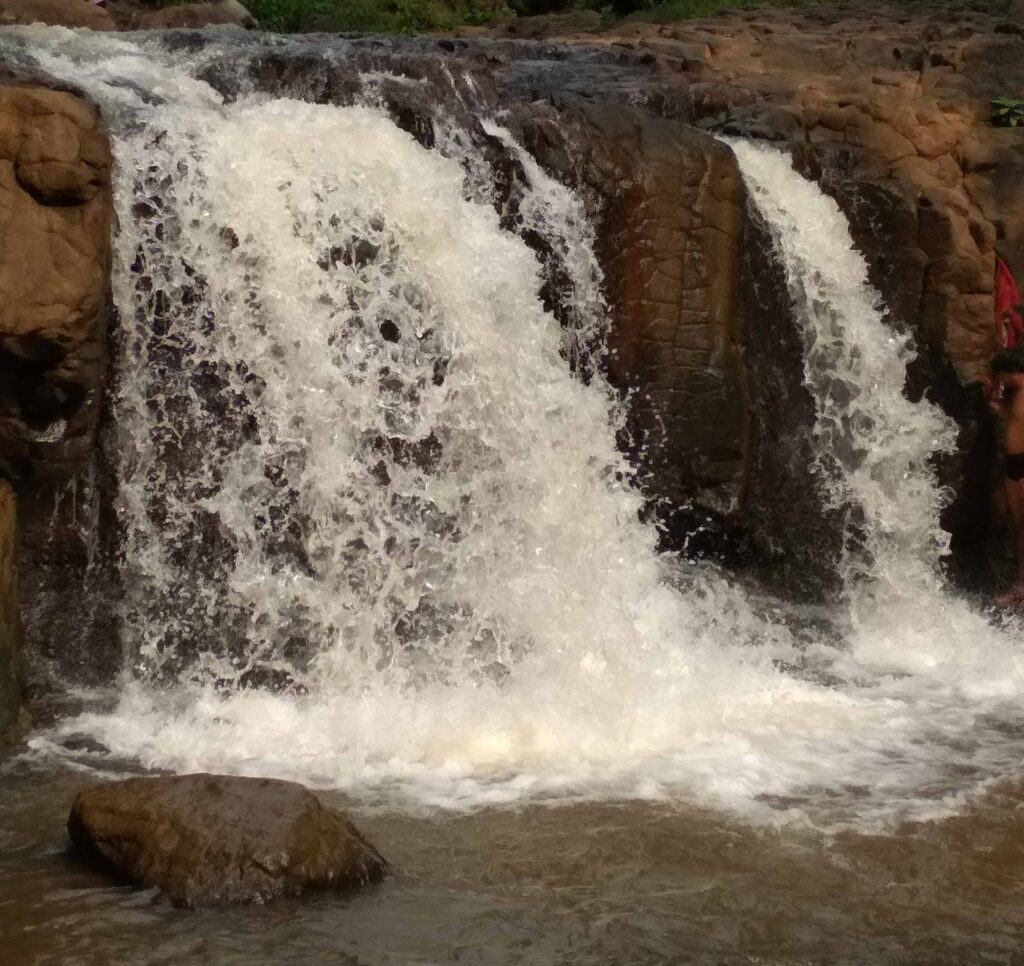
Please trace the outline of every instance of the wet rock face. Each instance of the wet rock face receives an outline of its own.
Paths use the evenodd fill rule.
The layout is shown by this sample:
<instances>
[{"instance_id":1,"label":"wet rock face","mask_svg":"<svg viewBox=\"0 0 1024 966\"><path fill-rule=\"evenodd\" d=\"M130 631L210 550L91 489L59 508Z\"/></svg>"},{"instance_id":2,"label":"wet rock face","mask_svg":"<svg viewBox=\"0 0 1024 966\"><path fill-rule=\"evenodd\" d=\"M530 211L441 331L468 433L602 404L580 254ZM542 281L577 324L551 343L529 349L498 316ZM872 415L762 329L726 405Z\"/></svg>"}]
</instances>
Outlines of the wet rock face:
<instances>
[{"instance_id":1,"label":"wet rock face","mask_svg":"<svg viewBox=\"0 0 1024 966\"><path fill-rule=\"evenodd\" d=\"M895 325L911 330L920 353L908 372L907 395L936 402L961 428L959 452L938 462L939 478L954 496L942 522L952 536L953 568L967 584L984 583L986 544L999 530L990 525L995 444L991 423L972 384L986 371L995 343L993 280L996 254L1021 278L1024 270L1024 136L1020 131L992 126L990 99L1024 88L1024 38L1003 28L1024 12L1024 4L994 3L977 10L938 3L910 3L900 19L880 6L868 3L852 8L826 6L807 15L768 21L754 17L736 26L732 43L712 42L709 66L735 75L735 85L753 96L701 121L717 128L790 142L799 166L834 196L849 218L855 240L868 259L871 281L883 295Z\"/></svg>"},{"instance_id":2,"label":"wet rock face","mask_svg":"<svg viewBox=\"0 0 1024 966\"><path fill-rule=\"evenodd\" d=\"M634 77L633 93L620 79L620 95L654 112L714 131L772 140L790 148L801 170L834 196L849 218L855 239L868 260L871 278L890 308L894 325L911 329L921 354L908 374L908 395L934 401L961 424L961 452L939 466L940 479L955 495L943 522L953 535L954 569L976 575L990 527L994 442L989 418L979 405L974 381L985 371L995 345L993 279L996 254L1024 278L1024 132L991 125L991 99L1024 91L1024 3L1014 0L969 4L930 0L825 2L801 11L758 10L664 26L624 23L603 34L563 34L559 39L583 45L606 44L638 60L622 61L620 75ZM764 353L748 343L748 360L757 354L750 380L755 435L767 433L749 449L746 519L756 518L757 492L765 492L761 458L777 431L765 425L756 400L772 396L772 386L757 384L773 367L761 365ZM549 77L519 70L516 83L541 95ZM763 314L748 294L748 339L758 339L751 320ZM798 488L799 476L781 477L768 473L789 490Z\"/></svg>"},{"instance_id":3,"label":"wet rock face","mask_svg":"<svg viewBox=\"0 0 1024 966\"><path fill-rule=\"evenodd\" d=\"M640 484L666 517L672 509L695 501L719 513L734 510L739 495L746 456L746 412L740 344L739 260L744 194L736 163L726 146L691 128L614 104L561 103L559 117L544 120L533 110L519 109L523 142L544 166L597 200L599 252L614 322L608 336L607 372L613 384L630 398L628 447L638 467Z\"/></svg>"},{"instance_id":4,"label":"wet rock face","mask_svg":"<svg viewBox=\"0 0 1024 966\"><path fill-rule=\"evenodd\" d=\"M842 588L837 569L842 552L843 521L841 515L827 509L824 471L815 458L813 435L816 405L804 382L804 346L783 269L774 256L770 232L751 204L743 239L741 275L744 307L744 344L751 422L749 468L739 515L741 524L757 548L757 576L774 591L813 601L833 600Z\"/></svg>"},{"instance_id":5,"label":"wet rock face","mask_svg":"<svg viewBox=\"0 0 1024 966\"><path fill-rule=\"evenodd\" d=\"M933 400L961 425L961 452L939 466L940 479L955 496L943 522L953 536L954 570L976 574L990 532L994 437L973 383L985 369L995 345L993 276L996 254L1024 278L1024 133L991 125L990 99L1024 88L1024 37L1011 27L1024 13L1024 3L998 0L981 8L928 0L901 5L865 2L825 4L803 11L762 10L665 26L625 23L600 34L563 32L542 51L497 42L498 87L505 95L523 101L563 102L569 97L617 101L706 130L773 140L791 149L799 167L839 201L896 326L912 330L920 355L908 374L908 395ZM758 281L745 279L743 351L751 431L747 444L736 448L734 420L692 420L690 437L681 418L675 444L660 453L657 446L638 447L641 473L674 498L692 502L694 520L715 517L727 506L725 523L740 526L758 545L758 555L776 558L782 545L802 560L819 550L821 529L802 515L787 526L788 510L809 500L795 425L773 426L760 406L777 395L779 371L793 372L791 362L779 355L789 336L761 345L762 323L780 316L758 301ZM613 294L611 301L623 323L612 338L629 343L620 358L646 356L645 330L628 322L630 312ZM699 385L729 369L712 364L691 382L686 367L676 366L673 398L700 396ZM714 437L699 444L720 470L739 452L739 472L718 486L690 448L703 432ZM634 424L644 422L643 406L663 389L652 366L650 392L633 396ZM799 499L771 505L771 489ZM677 545L692 540L692 528L683 521ZM763 260L753 259L743 270L769 270Z\"/></svg>"},{"instance_id":6,"label":"wet rock face","mask_svg":"<svg viewBox=\"0 0 1024 966\"><path fill-rule=\"evenodd\" d=\"M12 482L19 499L21 575L26 624L31 653L69 652L89 622L86 615L97 603L82 579L92 556L88 489L94 488L93 468L97 424L101 410L105 379L105 341L109 302L111 198L109 144L95 109L76 95L18 78L0 89L0 474Z\"/></svg>"},{"instance_id":7,"label":"wet rock face","mask_svg":"<svg viewBox=\"0 0 1024 966\"><path fill-rule=\"evenodd\" d=\"M958 495L946 518L960 560L974 559L986 540L994 438L970 383L984 367L994 344L992 273L996 252L1024 279L1024 133L989 126L988 99L1024 85L1024 38L1006 28L1021 5L976 12L939 3L913 3L898 17L866 1L793 13L759 11L669 26L621 25L613 32L566 35L567 43L534 43L498 38L312 38L265 49L241 67L231 56L211 63L204 78L229 98L251 81L259 91L332 103L354 103L362 90L361 73L375 72L381 100L398 124L430 148L446 116L484 144L478 116L508 110L507 124L547 170L593 199L612 318L608 375L629 398L629 449L646 492L660 516L669 546L756 564L779 561L797 594L828 589L820 562L834 557L808 464L807 439L813 415L801 384L802 364L783 295L772 289L770 256L740 252L746 218L741 184L728 151L694 127L773 139L792 147L800 167L839 200L896 323L911 328L922 351L907 380L912 397L927 395L961 422L965 455L943 463L941 477ZM78 351L55 338L9 350L0 336L0 368L11 359L0 409L0 456L20 483L26 536L28 624L42 651L80 631L60 623L67 561L85 571L91 551L63 520L83 516L68 485L78 485L95 424L86 339L78 378L66 375ZM18 203L70 215L96 200L64 204L84 187L68 177L58 184L40 181L51 167L23 164ZM516 164L492 144L496 204L507 228L515 229ZM162 42L193 51L217 38L211 34L178 32ZM257 41L239 31L227 32L240 49ZM66 541L46 542L50 532L64 532Z\"/></svg>"},{"instance_id":8,"label":"wet rock face","mask_svg":"<svg viewBox=\"0 0 1024 966\"><path fill-rule=\"evenodd\" d=\"M103 342L107 308L111 204L109 184L110 151L95 110L71 94L39 88L14 86L0 88L0 367L5 375L0 401L0 461L6 476L16 479L65 476L67 464L81 458L91 449L103 363Z\"/></svg>"},{"instance_id":9,"label":"wet rock face","mask_svg":"<svg viewBox=\"0 0 1024 966\"><path fill-rule=\"evenodd\" d=\"M350 821L298 784L278 780L197 774L181 776L136 778L91 788L77 796L67 824L72 841L86 856L98 858L134 883L157 888L178 905L263 902L282 896L297 896L310 890L353 888L382 880L388 864Z\"/></svg>"}]
</instances>

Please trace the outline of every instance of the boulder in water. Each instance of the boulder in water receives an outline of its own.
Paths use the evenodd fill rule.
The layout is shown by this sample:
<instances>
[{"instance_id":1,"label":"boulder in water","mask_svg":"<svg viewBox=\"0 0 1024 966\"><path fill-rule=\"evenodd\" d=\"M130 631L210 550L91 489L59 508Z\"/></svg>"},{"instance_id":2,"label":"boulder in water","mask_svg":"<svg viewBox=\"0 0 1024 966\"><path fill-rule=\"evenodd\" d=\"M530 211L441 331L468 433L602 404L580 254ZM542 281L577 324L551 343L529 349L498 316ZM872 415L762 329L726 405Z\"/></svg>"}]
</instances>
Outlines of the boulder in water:
<instances>
[{"instance_id":1,"label":"boulder in water","mask_svg":"<svg viewBox=\"0 0 1024 966\"><path fill-rule=\"evenodd\" d=\"M262 902L281 896L296 896L310 889L347 888L381 880L388 866L378 852L340 812L322 804L314 794L298 784L279 780L196 774L180 776L141 777L93 787L77 795L67 825L74 844L93 856L98 856L134 882L158 888L175 903L189 906L223 902Z\"/></svg>"}]
</instances>

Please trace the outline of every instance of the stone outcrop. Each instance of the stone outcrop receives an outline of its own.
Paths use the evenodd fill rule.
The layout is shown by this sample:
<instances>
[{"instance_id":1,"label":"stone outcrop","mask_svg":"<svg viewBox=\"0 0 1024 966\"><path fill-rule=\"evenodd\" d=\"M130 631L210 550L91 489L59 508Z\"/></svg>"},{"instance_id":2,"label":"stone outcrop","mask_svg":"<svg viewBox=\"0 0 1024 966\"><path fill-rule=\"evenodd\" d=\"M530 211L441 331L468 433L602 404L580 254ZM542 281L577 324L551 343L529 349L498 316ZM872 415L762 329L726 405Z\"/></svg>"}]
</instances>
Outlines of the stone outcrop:
<instances>
[{"instance_id":1,"label":"stone outcrop","mask_svg":"<svg viewBox=\"0 0 1024 966\"><path fill-rule=\"evenodd\" d=\"M608 336L607 372L613 384L630 397L628 447L641 468L641 484L657 504L666 527L694 502L723 514L734 509L742 489L747 447L747 412L741 356L740 245L746 202L735 160L724 145L692 128L610 104L562 103L557 117L543 118L535 108L517 111L523 142L546 168L598 200L598 255L605 273L605 290L615 322Z\"/></svg>"},{"instance_id":2,"label":"stone outcrop","mask_svg":"<svg viewBox=\"0 0 1024 966\"><path fill-rule=\"evenodd\" d=\"M348 819L298 784L276 780L195 774L182 776L135 778L92 788L78 795L67 823L74 844L87 855L97 857L133 882L159 889L175 903L189 906L229 902L263 902L283 896L297 896L309 890L351 888L382 880L388 864Z\"/></svg>"},{"instance_id":3,"label":"stone outcrop","mask_svg":"<svg viewBox=\"0 0 1024 966\"><path fill-rule=\"evenodd\" d=\"M18 494L21 529L21 574L26 627L33 653L69 652L83 625L83 577L90 558L86 488L91 485L96 433L103 396L110 257L110 149L96 110L76 95L22 79L0 88L0 474L11 482Z\"/></svg>"},{"instance_id":4,"label":"stone outcrop","mask_svg":"<svg viewBox=\"0 0 1024 966\"><path fill-rule=\"evenodd\" d=\"M843 207L895 324L912 330L920 355L907 376L911 398L929 397L960 422L960 453L941 462L940 475L956 496L943 521L953 536L954 564L973 577L983 572L993 504L994 434L974 385L994 350L993 274L997 254L1024 279L1024 130L992 126L992 98L1024 95L1024 4L1017 0L968 5L928 0L897 5L880 0L818 4L803 11L758 10L669 25L624 23L602 33L562 33L553 38L589 50L603 43L637 79L632 86L619 81L618 95L662 115L713 131L770 139L789 147L802 171L817 180ZM748 453L744 526L771 519L776 507L762 501L771 494L753 475L767 475L793 491L801 487L786 467L797 465L792 453L783 453L775 468L763 464L770 451L755 440ZM580 83L555 69L549 77L519 75L516 86L546 97L553 86ZM819 527L806 528L807 540L818 540ZM748 323L762 311L748 304ZM760 432L755 393L754 437Z\"/></svg>"},{"instance_id":5,"label":"stone outcrop","mask_svg":"<svg viewBox=\"0 0 1024 966\"><path fill-rule=\"evenodd\" d=\"M0 87L0 361L5 375L0 403L0 465L9 478L64 478L69 464L79 463L91 451L102 371L110 251L110 153L95 110L70 93L31 87Z\"/></svg>"},{"instance_id":6,"label":"stone outcrop","mask_svg":"<svg viewBox=\"0 0 1024 966\"><path fill-rule=\"evenodd\" d=\"M116 23L107 11L84 0L0 0L0 26L42 24L106 31L118 30Z\"/></svg>"},{"instance_id":7,"label":"stone outcrop","mask_svg":"<svg viewBox=\"0 0 1024 966\"><path fill-rule=\"evenodd\" d=\"M16 720L21 694L19 667L21 656L21 629L17 587L16 558L16 509L13 491L7 483L0 479L0 736Z\"/></svg>"}]
</instances>

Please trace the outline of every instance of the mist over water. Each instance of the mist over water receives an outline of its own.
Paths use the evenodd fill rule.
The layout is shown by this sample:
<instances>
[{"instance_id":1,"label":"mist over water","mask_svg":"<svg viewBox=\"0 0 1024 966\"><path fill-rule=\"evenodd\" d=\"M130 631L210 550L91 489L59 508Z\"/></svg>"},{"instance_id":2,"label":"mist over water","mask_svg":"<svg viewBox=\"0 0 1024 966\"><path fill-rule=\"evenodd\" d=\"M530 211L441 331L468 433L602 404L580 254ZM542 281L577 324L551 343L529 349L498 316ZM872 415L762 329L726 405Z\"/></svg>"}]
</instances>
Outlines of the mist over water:
<instances>
[{"instance_id":1,"label":"mist over water","mask_svg":"<svg viewBox=\"0 0 1024 966\"><path fill-rule=\"evenodd\" d=\"M502 228L486 187L487 160L450 124L432 152L397 127L371 94L352 107L326 106L250 94L230 103L188 72L198 67L155 42L30 29L5 38L13 54L87 90L101 106L115 142L117 226L114 295L121 323L115 415L120 515L125 531L121 628L127 654L117 709L70 719L32 740L33 753L78 756L64 741L84 733L147 767L275 775L348 790L368 802L421 806L632 798L684 800L827 827L942 814L1015 769L1021 753L1008 704L1024 692L1017 628L995 626L945 591L935 569L945 541L937 522L942 501L927 456L956 444L950 424L933 409L902 397L909 343L885 327L839 209L773 149L734 143L752 198L771 228L805 332L808 384L818 404L817 449L836 504L851 507L844 597L827 640L796 630L784 607L753 599L710 568L683 572L659 554L615 440L622 409L592 363L607 323L592 229L581 201L543 173L495 118L483 124L521 166L520 230L542 234L570 281L562 326L543 306L541 264L521 237Z\"/></svg>"}]
</instances>

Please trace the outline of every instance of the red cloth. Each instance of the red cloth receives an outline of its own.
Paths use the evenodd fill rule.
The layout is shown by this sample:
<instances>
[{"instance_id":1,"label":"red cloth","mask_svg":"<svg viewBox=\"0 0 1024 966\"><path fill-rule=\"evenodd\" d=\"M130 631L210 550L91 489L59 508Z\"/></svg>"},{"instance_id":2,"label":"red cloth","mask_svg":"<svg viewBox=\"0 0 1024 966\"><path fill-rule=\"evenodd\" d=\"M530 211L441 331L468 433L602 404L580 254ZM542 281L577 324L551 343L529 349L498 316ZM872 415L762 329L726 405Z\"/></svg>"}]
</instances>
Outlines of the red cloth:
<instances>
[{"instance_id":1,"label":"red cloth","mask_svg":"<svg viewBox=\"0 0 1024 966\"><path fill-rule=\"evenodd\" d=\"M1009 269L1002 260L997 257L995 279L995 316L998 343L1002 347L1013 347L1024 343L1024 321L1020 313L1022 299L1018 285Z\"/></svg>"}]
</instances>

